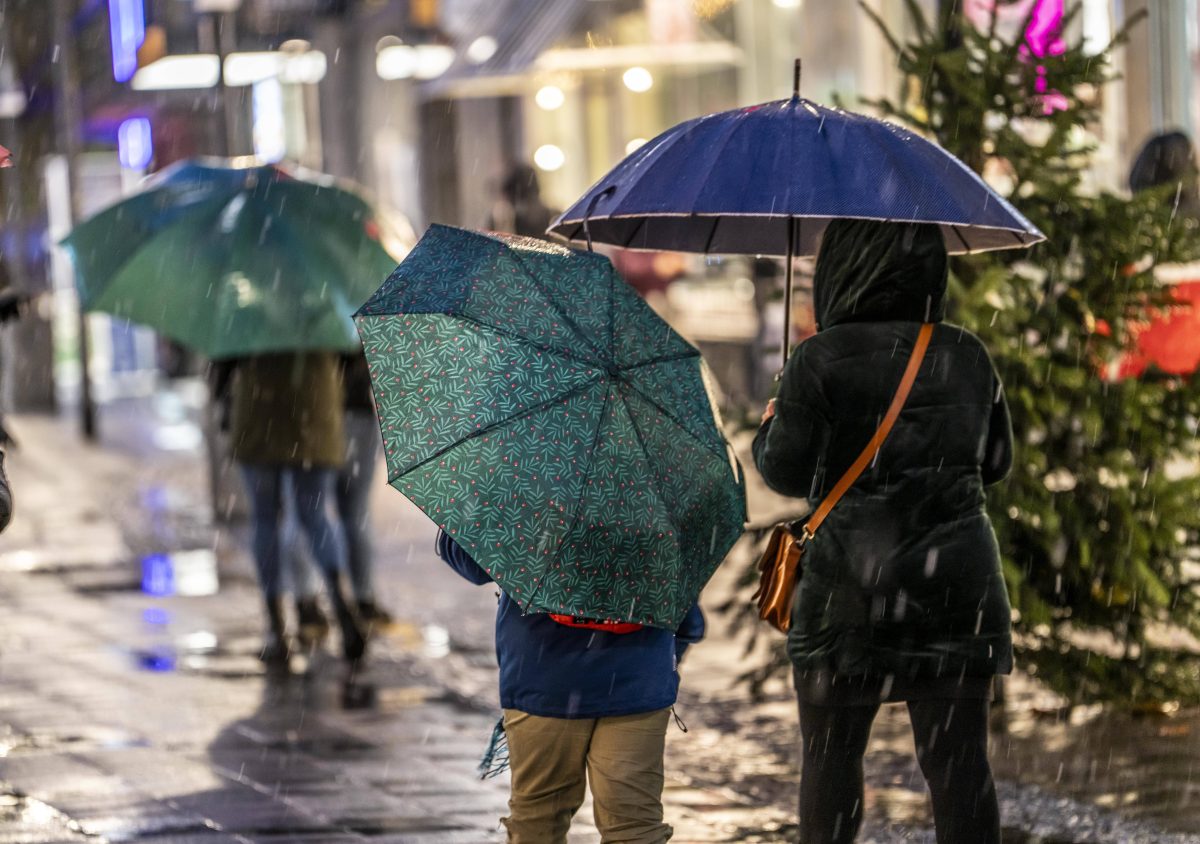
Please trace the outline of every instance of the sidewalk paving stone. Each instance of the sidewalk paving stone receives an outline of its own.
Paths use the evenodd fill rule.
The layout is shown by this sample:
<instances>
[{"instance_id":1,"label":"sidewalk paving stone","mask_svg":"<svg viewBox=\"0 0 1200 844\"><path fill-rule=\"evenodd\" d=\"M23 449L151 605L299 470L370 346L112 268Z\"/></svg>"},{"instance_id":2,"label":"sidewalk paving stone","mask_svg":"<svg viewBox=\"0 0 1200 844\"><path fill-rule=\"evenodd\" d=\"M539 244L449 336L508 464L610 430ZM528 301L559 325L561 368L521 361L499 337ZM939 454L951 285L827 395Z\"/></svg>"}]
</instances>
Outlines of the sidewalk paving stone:
<instances>
[{"instance_id":1,"label":"sidewalk paving stone","mask_svg":"<svg viewBox=\"0 0 1200 844\"><path fill-rule=\"evenodd\" d=\"M498 819L506 811L507 779L479 781L475 768L498 712L492 639L495 589L470 587L432 557L433 528L423 516L382 483L373 500L380 597L400 621L373 646L369 668L351 683L332 652L294 658L289 676L268 674L255 657L263 622L242 528L196 529L208 498L203 462L196 453L154 452L138 427L153 423L135 408L105 410L102 447L82 446L62 420L14 419L24 447L9 464L17 494L17 521L0 540L0 840L0 844L131 841L137 844L340 844L483 844L504 840ZM692 729L668 734L666 813L679 842L794 842L794 804L798 777L794 699L781 685L766 702L751 703L734 680L745 655L719 619L710 613L711 639L688 653L678 711ZM904 716L893 707L882 713L873 737L863 844L932 840L928 808ZM1014 830L1007 840L1198 842L1200 837L1138 832L1121 838L1122 818L1043 791L1001 783L1004 811L1041 839ZM215 551L221 588L211 596L154 596L141 592L141 554L196 548L198 542ZM1055 816L1065 812L1106 827L1108 837L1074 838ZM598 839L586 805L574 825L570 844L594 844ZM1046 767L1055 755L1036 763L1036 742L1006 743L1003 753ZM164 510L148 514L146 502L167 502Z\"/></svg>"}]
</instances>

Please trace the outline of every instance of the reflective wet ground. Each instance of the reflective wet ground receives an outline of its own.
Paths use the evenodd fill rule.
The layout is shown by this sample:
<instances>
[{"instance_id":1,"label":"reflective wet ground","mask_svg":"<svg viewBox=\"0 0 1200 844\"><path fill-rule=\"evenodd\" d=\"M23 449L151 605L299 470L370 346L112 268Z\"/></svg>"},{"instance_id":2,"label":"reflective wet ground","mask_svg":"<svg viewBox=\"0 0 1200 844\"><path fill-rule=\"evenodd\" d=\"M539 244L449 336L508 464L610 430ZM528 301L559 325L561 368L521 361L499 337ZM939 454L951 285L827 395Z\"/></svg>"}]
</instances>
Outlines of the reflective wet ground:
<instances>
[{"instance_id":1,"label":"reflective wet ground","mask_svg":"<svg viewBox=\"0 0 1200 844\"><path fill-rule=\"evenodd\" d=\"M84 842L483 842L500 840L496 819L504 812L505 780L479 781L474 771L497 712L492 646L493 590L470 587L431 558L432 528L383 484L375 500L382 598L400 620L377 640L369 669L352 678L330 651L296 656L288 674L267 674L255 658L260 626L255 587L237 534L215 534L208 522L204 468L195 451L157 448L132 419L124 426L107 425L105 449L76 446L70 429L39 420L16 420L25 449L11 460L20 516L0 547L0 842ZM1200 713L1139 717L1092 710L1061 713L1027 680L1010 688L1008 718L993 741L1008 842L1200 842L1194 767L1199 756ZM752 703L734 679L746 666L740 646L723 636L715 619L714 637L688 654L678 712L689 732L671 731L668 754L668 817L682 842L792 842L797 780L794 703L781 686L762 703ZM867 817L862 842L933 841L927 804L902 707L886 707L877 725L868 766ZM597 841L584 809L572 842Z\"/></svg>"}]
</instances>

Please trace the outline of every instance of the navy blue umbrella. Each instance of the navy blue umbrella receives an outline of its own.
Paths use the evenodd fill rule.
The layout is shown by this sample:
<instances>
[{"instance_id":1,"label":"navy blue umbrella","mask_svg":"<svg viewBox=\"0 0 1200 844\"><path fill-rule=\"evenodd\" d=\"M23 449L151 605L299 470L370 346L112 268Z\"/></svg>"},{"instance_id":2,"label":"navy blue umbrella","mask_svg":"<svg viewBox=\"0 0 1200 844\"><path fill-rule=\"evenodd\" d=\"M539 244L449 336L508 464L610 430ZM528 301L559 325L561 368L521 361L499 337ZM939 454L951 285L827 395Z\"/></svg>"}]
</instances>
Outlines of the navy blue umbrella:
<instances>
[{"instance_id":1,"label":"navy blue umbrella","mask_svg":"<svg viewBox=\"0 0 1200 844\"><path fill-rule=\"evenodd\" d=\"M670 129L628 155L554 222L548 232L576 242L601 242L627 248L712 253L788 256L786 309L790 310L793 256L814 255L820 234L832 219L847 218L939 224L951 254L1025 247L1044 239L1040 231L969 168L947 151L899 125L815 103L799 97L799 63L793 98L697 118Z\"/></svg>"}]
</instances>

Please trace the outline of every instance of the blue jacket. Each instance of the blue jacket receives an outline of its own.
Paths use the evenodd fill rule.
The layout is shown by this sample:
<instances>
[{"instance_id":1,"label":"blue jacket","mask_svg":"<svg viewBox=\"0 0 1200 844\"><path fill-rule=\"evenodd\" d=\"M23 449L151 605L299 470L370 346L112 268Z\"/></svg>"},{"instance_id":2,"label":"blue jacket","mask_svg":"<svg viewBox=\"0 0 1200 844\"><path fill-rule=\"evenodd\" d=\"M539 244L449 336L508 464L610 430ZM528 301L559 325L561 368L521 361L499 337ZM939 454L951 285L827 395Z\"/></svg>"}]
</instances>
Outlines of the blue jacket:
<instances>
[{"instance_id":1,"label":"blue jacket","mask_svg":"<svg viewBox=\"0 0 1200 844\"><path fill-rule=\"evenodd\" d=\"M693 605L676 632L647 627L633 633L617 634L565 626L540 613L527 614L505 594L501 594L496 623L496 647L500 673L500 697L502 707L545 717L570 718L593 718L649 712L674 705L678 687L677 663L688 645L704 637L705 621L698 606ZM464 578L481 586L493 580L447 533L438 533L437 554Z\"/></svg>"}]
</instances>

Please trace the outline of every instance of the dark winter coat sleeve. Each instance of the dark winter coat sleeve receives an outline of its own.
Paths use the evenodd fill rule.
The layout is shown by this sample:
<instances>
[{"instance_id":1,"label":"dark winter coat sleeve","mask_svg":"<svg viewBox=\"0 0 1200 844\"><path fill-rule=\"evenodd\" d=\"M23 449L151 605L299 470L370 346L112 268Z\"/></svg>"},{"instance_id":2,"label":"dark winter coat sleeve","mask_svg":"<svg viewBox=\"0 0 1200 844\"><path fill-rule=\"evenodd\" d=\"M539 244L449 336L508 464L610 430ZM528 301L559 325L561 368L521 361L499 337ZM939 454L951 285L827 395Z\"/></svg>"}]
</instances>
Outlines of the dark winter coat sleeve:
<instances>
[{"instance_id":1,"label":"dark winter coat sleeve","mask_svg":"<svg viewBox=\"0 0 1200 844\"><path fill-rule=\"evenodd\" d=\"M987 440L981 466L982 481L986 485L994 484L1006 478L1011 470L1013 461L1013 435L1010 414L1003 388L997 378L995 398L989 419Z\"/></svg>"},{"instance_id":2,"label":"dark winter coat sleeve","mask_svg":"<svg viewBox=\"0 0 1200 844\"><path fill-rule=\"evenodd\" d=\"M811 497L820 487L820 476L831 430L829 405L825 398L806 349L807 344L801 344L785 368L775 407L775 416L762 425L755 438L752 449L757 467L768 486L780 494L801 498Z\"/></svg>"},{"instance_id":3,"label":"dark winter coat sleeve","mask_svg":"<svg viewBox=\"0 0 1200 844\"><path fill-rule=\"evenodd\" d=\"M8 526L11 519L12 511L12 498L10 489L4 467L5 452L0 447L0 533Z\"/></svg>"},{"instance_id":4,"label":"dark winter coat sleeve","mask_svg":"<svg viewBox=\"0 0 1200 844\"><path fill-rule=\"evenodd\" d=\"M703 614L698 604L693 604L685 616L675 633L676 661L681 660L686 650L690 645L703 640L706 630L706 622Z\"/></svg>"},{"instance_id":5,"label":"dark winter coat sleeve","mask_svg":"<svg viewBox=\"0 0 1200 844\"><path fill-rule=\"evenodd\" d=\"M492 582L492 578L447 534L443 531L439 531L436 542L436 550L438 555L457 573L465 579L477 585L482 585Z\"/></svg>"}]
</instances>

